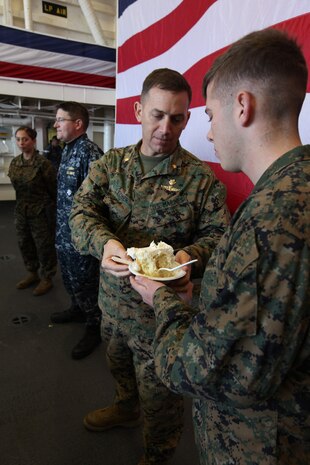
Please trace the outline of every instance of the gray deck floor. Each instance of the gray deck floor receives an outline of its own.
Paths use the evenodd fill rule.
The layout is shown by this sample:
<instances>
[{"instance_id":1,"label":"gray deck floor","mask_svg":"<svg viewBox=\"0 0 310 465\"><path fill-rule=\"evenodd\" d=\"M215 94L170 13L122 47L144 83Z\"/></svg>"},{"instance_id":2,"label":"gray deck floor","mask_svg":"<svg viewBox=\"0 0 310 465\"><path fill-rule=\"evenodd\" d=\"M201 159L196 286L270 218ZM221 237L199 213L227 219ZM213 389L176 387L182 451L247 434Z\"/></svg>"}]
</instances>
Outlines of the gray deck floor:
<instances>
[{"instance_id":1,"label":"gray deck floor","mask_svg":"<svg viewBox=\"0 0 310 465\"><path fill-rule=\"evenodd\" d=\"M82 419L88 411L105 406L112 401L114 392L113 380L105 363L105 347L102 343L93 354L79 361L71 360L70 351L83 334L84 329L82 324L51 325L49 318L52 311L65 310L70 303L62 284L60 274L56 276L54 288L46 295L37 298L32 295L32 288L24 290L16 290L15 283L24 276L25 270L18 250L13 218L14 202L0 202L0 307L0 465L137 465L142 452L141 428L131 429L116 428L103 433L91 433L84 429ZM191 403L186 399L185 428L181 442L170 465L194 465L198 463L193 434L191 418Z\"/></svg>"}]
</instances>

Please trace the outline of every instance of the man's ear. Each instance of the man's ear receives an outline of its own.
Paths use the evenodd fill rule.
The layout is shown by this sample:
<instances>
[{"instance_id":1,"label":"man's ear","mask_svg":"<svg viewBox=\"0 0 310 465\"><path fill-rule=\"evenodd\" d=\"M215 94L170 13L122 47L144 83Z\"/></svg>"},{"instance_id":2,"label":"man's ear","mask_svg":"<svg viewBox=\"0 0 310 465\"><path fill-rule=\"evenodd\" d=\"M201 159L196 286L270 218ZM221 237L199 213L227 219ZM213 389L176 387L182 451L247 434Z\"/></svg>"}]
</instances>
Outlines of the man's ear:
<instances>
[{"instance_id":1,"label":"man's ear","mask_svg":"<svg viewBox=\"0 0 310 465\"><path fill-rule=\"evenodd\" d=\"M136 101L134 104L134 110L135 116L138 122L141 122L141 118L142 106L140 102Z\"/></svg>"},{"instance_id":2,"label":"man's ear","mask_svg":"<svg viewBox=\"0 0 310 465\"><path fill-rule=\"evenodd\" d=\"M238 96L237 94L238 116L239 120L242 126L246 126L250 125L253 119L255 106L254 97L250 92L241 90L243 91L239 91Z\"/></svg>"},{"instance_id":3,"label":"man's ear","mask_svg":"<svg viewBox=\"0 0 310 465\"><path fill-rule=\"evenodd\" d=\"M83 123L82 119L77 119L75 120L76 128L78 131L82 129L83 127Z\"/></svg>"}]
</instances>

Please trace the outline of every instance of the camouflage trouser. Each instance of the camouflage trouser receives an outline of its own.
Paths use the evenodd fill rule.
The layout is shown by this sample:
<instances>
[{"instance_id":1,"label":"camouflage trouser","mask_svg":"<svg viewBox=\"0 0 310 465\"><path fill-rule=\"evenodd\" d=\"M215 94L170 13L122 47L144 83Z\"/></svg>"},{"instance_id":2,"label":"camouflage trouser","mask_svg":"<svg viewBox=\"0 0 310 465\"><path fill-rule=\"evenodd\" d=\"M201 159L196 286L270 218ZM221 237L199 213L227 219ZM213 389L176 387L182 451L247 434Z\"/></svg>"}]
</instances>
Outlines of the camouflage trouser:
<instances>
[{"instance_id":1,"label":"camouflage trouser","mask_svg":"<svg viewBox=\"0 0 310 465\"><path fill-rule=\"evenodd\" d=\"M106 354L110 370L116 381L116 392L115 403L119 404L125 409L133 409L140 404L144 417L143 433L145 453L150 462L157 465L164 463L172 456L179 441L183 430L183 398L171 392L164 386L156 375L155 371L152 344L152 339L146 339L132 334L128 335L118 329L112 328L104 316L102 322L102 334L104 338L109 334Z\"/></svg>"},{"instance_id":2,"label":"camouflage trouser","mask_svg":"<svg viewBox=\"0 0 310 465\"><path fill-rule=\"evenodd\" d=\"M99 261L91 256L83 256L74 250L71 244L66 248L57 248L57 253L60 265L63 282L66 289L71 299L71 310L79 311L85 313L87 326L96 326L100 325L101 319L101 311L98 304L99 270Z\"/></svg>"},{"instance_id":3,"label":"camouflage trouser","mask_svg":"<svg viewBox=\"0 0 310 465\"><path fill-rule=\"evenodd\" d=\"M310 465L309 423L309 407L301 411L296 410L296 416L289 413L287 417L284 412L276 408L277 400L273 399L263 400L255 399L250 407L237 408L234 399L230 402L228 396L225 400L224 396L215 400L198 398L193 401L193 419L196 441L201 465L284 465ZM284 401L282 405L286 405L289 394L284 390ZM309 400L305 394L306 401L309 406Z\"/></svg>"},{"instance_id":4,"label":"camouflage trouser","mask_svg":"<svg viewBox=\"0 0 310 465\"><path fill-rule=\"evenodd\" d=\"M15 211L15 221L18 243L26 269L31 272L35 272L39 270L42 278L49 278L55 275L57 267L57 259L55 247L55 229L52 228L48 217L45 210L42 210L39 214L32 216L28 216L26 211Z\"/></svg>"}]
</instances>

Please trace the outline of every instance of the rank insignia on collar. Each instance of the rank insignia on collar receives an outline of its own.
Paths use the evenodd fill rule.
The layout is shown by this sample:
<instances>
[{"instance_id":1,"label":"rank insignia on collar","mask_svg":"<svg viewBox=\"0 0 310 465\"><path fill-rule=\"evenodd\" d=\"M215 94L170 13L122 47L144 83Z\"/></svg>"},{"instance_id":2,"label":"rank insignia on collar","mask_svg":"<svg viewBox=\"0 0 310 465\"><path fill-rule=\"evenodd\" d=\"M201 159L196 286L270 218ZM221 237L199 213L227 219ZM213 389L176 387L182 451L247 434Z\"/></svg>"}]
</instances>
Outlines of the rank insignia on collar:
<instances>
[{"instance_id":1,"label":"rank insignia on collar","mask_svg":"<svg viewBox=\"0 0 310 465\"><path fill-rule=\"evenodd\" d=\"M166 186L163 185L162 188L167 191L172 192L178 192L181 190L177 187L174 187L175 183L176 185L176 180L174 179L170 179L172 180L169 180L168 184L170 185Z\"/></svg>"}]
</instances>

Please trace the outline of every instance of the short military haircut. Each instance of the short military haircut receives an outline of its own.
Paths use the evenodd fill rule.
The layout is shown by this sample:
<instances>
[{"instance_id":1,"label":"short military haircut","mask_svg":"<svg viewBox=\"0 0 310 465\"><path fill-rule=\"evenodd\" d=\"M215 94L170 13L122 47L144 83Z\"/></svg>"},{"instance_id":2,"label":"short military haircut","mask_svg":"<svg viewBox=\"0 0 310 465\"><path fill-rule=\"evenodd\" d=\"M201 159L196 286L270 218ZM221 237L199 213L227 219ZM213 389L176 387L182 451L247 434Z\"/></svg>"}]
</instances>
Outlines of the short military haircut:
<instances>
[{"instance_id":1,"label":"short military haircut","mask_svg":"<svg viewBox=\"0 0 310 465\"><path fill-rule=\"evenodd\" d=\"M306 92L308 73L306 62L300 47L294 39L283 32L273 29L266 29L250 33L234 43L226 52L217 58L203 79L202 93L206 99L207 87L212 81L213 87L213 94L221 100L228 99L232 90L242 82L247 81L263 92L269 100L268 110L273 117L280 117L286 113L295 112L296 117L300 112Z\"/></svg>"},{"instance_id":2,"label":"short military haircut","mask_svg":"<svg viewBox=\"0 0 310 465\"><path fill-rule=\"evenodd\" d=\"M159 68L150 73L145 79L143 83L141 95L141 102L144 98L152 88L156 87L165 90L177 93L184 92L184 91L188 94L189 104L190 104L192 96L192 91L190 86L186 79L183 76L183 75L176 71L168 68Z\"/></svg>"},{"instance_id":3,"label":"short military haircut","mask_svg":"<svg viewBox=\"0 0 310 465\"><path fill-rule=\"evenodd\" d=\"M37 131L34 129L30 127L26 126L20 126L15 132L15 137L19 131L23 131L27 133L27 134L32 140L36 139L37 135Z\"/></svg>"},{"instance_id":4,"label":"short military haircut","mask_svg":"<svg viewBox=\"0 0 310 465\"><path fill-rule=\"evenodd\" d=\"M56 112L59 108L60 109L68 113L70 117L74 120L80 119L83 123L85 130L88 128L89 122L89 114L87 108L83 105L77 102L71 101L66 101L68 102L63 102L58 104L56 107Z\"/></svg>"}]
</instances>

